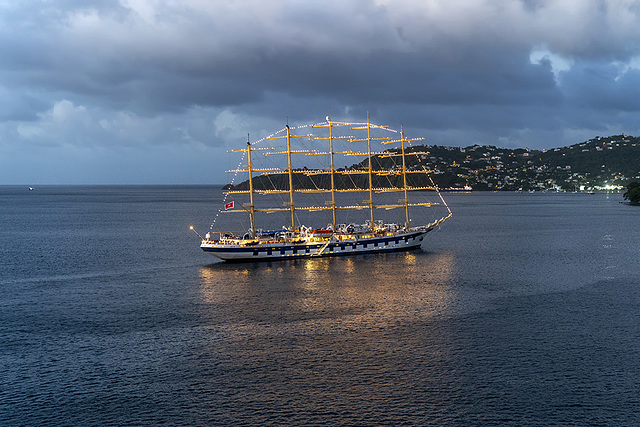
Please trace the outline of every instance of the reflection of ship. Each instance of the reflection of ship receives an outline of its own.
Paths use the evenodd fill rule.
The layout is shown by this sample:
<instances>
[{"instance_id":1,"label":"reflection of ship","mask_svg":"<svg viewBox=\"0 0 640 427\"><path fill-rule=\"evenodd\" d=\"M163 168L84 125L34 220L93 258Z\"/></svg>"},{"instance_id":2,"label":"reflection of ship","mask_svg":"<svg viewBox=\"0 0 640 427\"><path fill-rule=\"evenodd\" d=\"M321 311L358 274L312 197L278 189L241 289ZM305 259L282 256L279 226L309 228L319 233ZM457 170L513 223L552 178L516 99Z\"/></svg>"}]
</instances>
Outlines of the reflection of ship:
<instances>
[{"instance_id":1,"label":"reflection of ship","mask_svg":"<svg viewBox=\"0 0 640 427\"><path fill-rule=\"evenodd\" d=\"M267 139L286 141L286 149L278 152L268 148L254 148L248 141L246 149L231 151L244 153L248 161L243 169L229 172L248 172L248 181L226 190L225 195L234 199L225 205L225 212L244 212L249 214L250 229L245 233L219 231L219 239L213 239L209 232L202 241L201 249L223 260L244 261L346 255L415 249L419 247L427 233L453 215L423 166L415 166L428 152L409 150L406 144L421 139L406 139L401 130L397 139L375 136L374 132L396 132L384 126L374 125L369 122L357 124L332 122L328 116L327 121L311 126L328 132L328 136L293 135L288 125L282 130L287 133ZM446 211L442 217L424 225L412 226L409 212L420 207L430 207L440 203L410 201L408 195L435 191ZM287 212L289 225L278 230L266 231L256 228L256 213ZM304 212L331 212L331 221L325 228L315 228L302 225L296 216ZM321 157L327 160L327 167L317 169L294 168L293 159L302 154ZM287 158L287 168L257 168L255 156L281 155ZM379 210L402 209L404 216L398 224L375 219L374 213ZM368 212L365 223L340 224L338 220L339 215L355 210ZM256 195L287 197L283 207L256 207ZM304 207L296 205L295 200L311 194L321 194L327 197L324 203ZM328 147L328 151L319 151L313 148L293 149L291 144L303 136L307 144L315 144L320 141ZM336 162L344 156L363 156L366 160L352 167L338 168ZM368 199L350 204L339 202L343 193L368 194ZM336 132L338 127L365 132L364 137L342 136ZM380 152L372 152L373 144L396 144L397 148ZM400 193L402 198L396 201L382 200L385 193ZM337 142L349 144L347 149L339 151L333 147ZM358 142L367 147L361 152L352 149ZM411 156L419 160L409 168L406 160ZM242 194L249 197L247 203L234 200ZM260 172L264 174L253 177Z\"/></svg>"}]
</instances>

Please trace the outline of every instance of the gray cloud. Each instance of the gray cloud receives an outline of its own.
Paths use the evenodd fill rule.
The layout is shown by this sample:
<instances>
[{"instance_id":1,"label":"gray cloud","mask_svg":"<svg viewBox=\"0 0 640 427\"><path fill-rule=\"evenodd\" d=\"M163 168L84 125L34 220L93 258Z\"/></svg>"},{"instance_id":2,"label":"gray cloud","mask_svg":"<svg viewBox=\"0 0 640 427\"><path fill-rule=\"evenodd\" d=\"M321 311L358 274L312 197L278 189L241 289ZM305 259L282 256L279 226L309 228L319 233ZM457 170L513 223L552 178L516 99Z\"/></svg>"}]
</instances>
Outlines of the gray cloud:
<instances>
[{"instance_id":1,"label":"gray cloud","mask_svg":"<svg viewBox=\"0 0 640 427\"><path fill-rule=\"evenodd\" d=\"M158 153L166 153L168 165L179 153L197 152L199 166L207 167L228 147L251 134L266 134L279 129L286 118L299 123L319 121L330 110L339 119L361 118L370 110L372 119L396 126L403 122L406 129L432 143L458 145L478 143L509 146L552 147L615 132L640 134L633 112L639 111L640 59L640 1L570 0L433 0L328 0L323 2L246 0L241 2L189 0L125 0L115 1L0 2L0 184L38 180L82 183L82 172L71 174L63 164L81 149L84 161L92 156L109 158L113 178L157 182L156 164L163 162ZM7 163L38 161L43 146L57 153L46 157L48 176L13 167ZM174 168L166 167L166 182L190 182L194 176L177 160ZM116 172L122 150L133 150L120 167L137 167L129 175ZM203 182L223 182L222 175L203 177ZM109 181L109 168L98 179Z\"/></svg>"}]
</instances>

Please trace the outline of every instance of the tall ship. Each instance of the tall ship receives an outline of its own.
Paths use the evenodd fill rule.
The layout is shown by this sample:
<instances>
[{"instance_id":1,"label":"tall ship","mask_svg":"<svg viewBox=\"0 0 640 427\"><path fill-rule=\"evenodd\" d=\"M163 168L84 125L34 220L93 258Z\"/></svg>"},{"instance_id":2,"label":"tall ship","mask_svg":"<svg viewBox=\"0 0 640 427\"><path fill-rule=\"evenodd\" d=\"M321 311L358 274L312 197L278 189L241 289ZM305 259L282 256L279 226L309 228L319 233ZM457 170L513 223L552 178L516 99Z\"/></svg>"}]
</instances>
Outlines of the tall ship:
<instances>
[{"instance_id":1,"label":"tall ship","mask_svg":"<svg viewBox=\"0 0 640 427\"><path fill-rule=\"evenodd\" d=\"M421 147L412 147L411 143L424 138L406 138L402 129L398 132L386 126L371 124L368 118L364 123L333 122L328 116L324 122L292 128L287 124L281 131L253 143L248 140L245 148L228 151L243 154L239 168L228 172L247 176L241 184L225 186L222 207L200 245L202 250L225 261L255 261L355 255L362 254L420 249L426 234L450 218L452 214L426 168L419 161L429 154ZM242 217L248 226L237 231L218 229L217 218L235 214ZM442 211L429 221L423 211L438 208ZM261 147L264 142L279 143L280 148ZM436 201L418 200L425 195L435 197ZM301 134L299 130L308 128L312 133ZM306 163L312 160L318 163L309 168ZM280 214L280 226L272 214Z\"/></svg>"}]
</instances>

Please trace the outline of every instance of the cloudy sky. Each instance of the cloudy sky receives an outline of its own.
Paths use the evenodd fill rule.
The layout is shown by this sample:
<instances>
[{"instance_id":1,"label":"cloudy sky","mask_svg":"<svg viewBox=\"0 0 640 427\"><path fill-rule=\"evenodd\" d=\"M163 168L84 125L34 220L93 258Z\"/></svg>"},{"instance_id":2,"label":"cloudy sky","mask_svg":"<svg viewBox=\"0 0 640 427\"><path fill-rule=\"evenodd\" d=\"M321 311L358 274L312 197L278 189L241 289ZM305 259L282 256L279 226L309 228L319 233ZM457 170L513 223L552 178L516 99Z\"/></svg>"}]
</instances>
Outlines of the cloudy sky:
<instances>
[{"instance_id":1,"label":"cloudy sky","mask_svg":"<svg viewBox=\"0 0 640 427\"><path fill-rule=\"evenodd\" d=\"M129 0L0 0L0 184L204 184L229 182L223 171L237 166L225 151L243 146L248 133L257 139L282 128L285 122L297 124L320 122L330 111L334 121L363 120L369 110L372 122L398 127L402 122L409 136L424 136L428 144L459 146L486 144L502 147L551 148L580 142L598 135L640 134L640 0Z\"/></svg>"}]
</instances>

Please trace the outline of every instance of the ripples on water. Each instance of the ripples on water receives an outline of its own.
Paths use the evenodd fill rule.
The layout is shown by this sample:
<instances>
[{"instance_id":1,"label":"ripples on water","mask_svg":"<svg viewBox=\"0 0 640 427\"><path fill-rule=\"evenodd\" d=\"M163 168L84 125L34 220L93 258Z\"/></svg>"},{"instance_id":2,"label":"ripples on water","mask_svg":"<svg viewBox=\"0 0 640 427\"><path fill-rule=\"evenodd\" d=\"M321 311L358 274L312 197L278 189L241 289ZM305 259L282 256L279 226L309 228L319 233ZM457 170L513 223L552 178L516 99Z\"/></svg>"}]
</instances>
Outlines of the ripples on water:
<instances>
[{"instance_id":1,"label":"ripples on water","mask_svg":"<svg viewBox=\"0 0 640 427\"><path fill-rule=\"evenodd\" d=\"M341 258L242 264L216 263L200 251L187 226L208 223L216 188L199 187L52 187L24 193L15 188L1 188L2 250L0 325L1 425L127 425L150 424L213 425L640 425L640 330L637 209L619 203L621 195L456 194L448 196L455 218L427 236L423 251Z\"/></svg>"}]
</instances>

